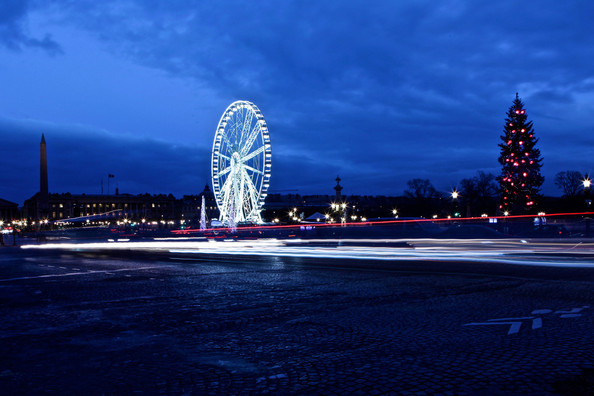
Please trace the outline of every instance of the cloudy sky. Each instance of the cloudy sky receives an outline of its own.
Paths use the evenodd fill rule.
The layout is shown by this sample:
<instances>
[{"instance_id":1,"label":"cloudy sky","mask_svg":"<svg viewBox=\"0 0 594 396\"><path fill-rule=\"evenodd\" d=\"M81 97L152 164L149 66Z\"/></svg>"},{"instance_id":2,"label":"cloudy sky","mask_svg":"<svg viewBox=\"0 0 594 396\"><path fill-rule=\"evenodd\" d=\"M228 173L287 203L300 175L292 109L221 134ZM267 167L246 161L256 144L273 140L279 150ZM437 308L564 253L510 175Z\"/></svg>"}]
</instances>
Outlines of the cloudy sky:
<instances>
[{"instance_id":1,"label":"cloudy sky","mask_svg":"<svg viewBox=\"0 0 594 396\"><path fill-rule=\"evenodd\" d=\"M262 111L269 125L273 156L271 191L332 194L335 175L341 176L345 194L401 195L409 178L428 178L440 191L448 191L462 179L475 175L478 170L498 174L498 146L506 112L518 91L534 124L544 162L545 194L560 195L553 182L555 173L565 170L593 171L594 163L594 3L590 0L564 2L544 0L483 2L447 0L374 1L184 0L1 0L0 9L0 197L20 203L39 190L39 143L42 132L47 139L50 192L99 193L109 173L113 174L121 192L191 194L200 192L210 180L210 149L219 118L229 104L240 99L253 101Z\"/></svg>"}]
</instances>

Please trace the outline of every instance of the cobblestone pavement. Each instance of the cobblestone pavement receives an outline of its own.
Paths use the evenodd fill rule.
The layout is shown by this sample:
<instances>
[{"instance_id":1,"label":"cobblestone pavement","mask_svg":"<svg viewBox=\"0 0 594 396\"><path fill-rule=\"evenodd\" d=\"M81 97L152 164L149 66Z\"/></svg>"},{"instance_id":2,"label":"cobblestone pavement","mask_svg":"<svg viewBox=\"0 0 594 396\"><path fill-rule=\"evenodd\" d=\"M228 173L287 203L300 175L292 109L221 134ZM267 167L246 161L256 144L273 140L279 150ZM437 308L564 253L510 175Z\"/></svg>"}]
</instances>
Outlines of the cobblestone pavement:
<instances>
[{"instance_id":1,"label":"cobblestone pavement","mask_svg":"<svg viewBox=\"0 0 594 396\"><path fill-rule=\"evenodd\" d=\"M0 253L0 394L76 393L83 394L251 394L434 394L451 395L516 394L587 394L594 391L594 281L539 279L539 268L531 268L529 276L397 271L385 266L381 269L333 268L315 260L255 258L204 260L126 259L103 256L25 252L5 247Z\"/></svg>"}]
</instances>

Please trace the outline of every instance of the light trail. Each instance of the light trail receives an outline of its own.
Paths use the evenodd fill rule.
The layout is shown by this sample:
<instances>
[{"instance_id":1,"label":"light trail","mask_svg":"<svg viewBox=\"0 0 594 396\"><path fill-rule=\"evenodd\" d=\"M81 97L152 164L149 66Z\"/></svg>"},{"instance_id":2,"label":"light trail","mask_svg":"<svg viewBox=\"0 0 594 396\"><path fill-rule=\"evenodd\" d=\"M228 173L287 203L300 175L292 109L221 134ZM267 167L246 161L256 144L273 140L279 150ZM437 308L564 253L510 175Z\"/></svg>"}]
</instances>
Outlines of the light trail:
<instances>
[{"instance_id":1,"label":"light trail","mask_svg":"<svg viewBox=\"0 0 594 396\"><path fill-rule=\"evenodd\" d=\"M73 272L58 274L49 274L34 276L12 278L4 279L0 279L0 282L8 282L22 280L42 279L47 278L54 278L76 276L88 275L97 274L111 274L115 272L134 271L150 269L154 269L158 267L139 267L137 268L129 268L106 270L91 270L83 272Z\"/></svg>"},{"instance_id":2,"label":"light trail","mask_svg":"<svg viewBox=\"0 0 594 396\"><path fill-rule=\"evenodd\" d=\"M239 226L234 230L241 231L276 230L285 229L289 230L293 229L298 230L303 227L318 227L322 228L327 227L333 228L350 227L356 227L361 228L373 226L378 226L393 225L411 223L449 223L468 222L489 223L490 219L504 220L523 219L546 218L583 216L594 216L594 212L567 212L538 215L508 215L480 217L431 218L412 218L375 221L336 223L321 223L317 222L309 223L302 223L286 225L269 225L247 226ZM209 232L229 232L234 231L229 228L220 227L218 228L209 228L204 230L187 228L183 230L171 230L175 234L185 234Z\"/></svg>"},{"instance_id":3,"label":"light trail","mask_svg":"<svg viewBox=\"0 0 594 396\"><path fill-rule=\"evenodd\" d=\"M557 242L535 242L523 240L496 240L474 239L470 240L448 239L387 239L381 240L365 239L296 240L259 239L225 241L205 240L195 240L173 241L175 240L81 243L63 243L36 245L23 245L22 249L58 249L76 251L131 251L168 253L178 255L211 255L268 256L306 258L396 261L440 261L447 262L458 261L484 263L502 263L519 265L594 268L594 243L585 243L577 241ZM373 246L364 246L372 242Z\"/></svg>"}]
</instances>

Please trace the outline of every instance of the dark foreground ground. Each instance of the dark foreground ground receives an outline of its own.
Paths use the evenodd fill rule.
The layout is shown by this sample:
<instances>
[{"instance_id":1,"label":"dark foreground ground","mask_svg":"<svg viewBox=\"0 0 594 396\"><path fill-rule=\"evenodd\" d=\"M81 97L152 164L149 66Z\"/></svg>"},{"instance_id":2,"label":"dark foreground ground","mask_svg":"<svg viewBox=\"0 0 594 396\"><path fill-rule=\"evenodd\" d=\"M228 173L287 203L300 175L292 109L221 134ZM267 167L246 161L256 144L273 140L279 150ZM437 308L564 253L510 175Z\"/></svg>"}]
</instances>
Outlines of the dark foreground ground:
<instances>
[{"instance_id":1,"label":"dark foreground ground","mask_svg":"<svg viewBox=\"0 0 594 396\"><path fill-rule=\"evenodd\" d=\"M0 253L0 394L152 394L156 393L233 394L256 393L291 394L542 394L586 394L594 392L594 285L591 270L561 271L557 280L554 271L536 267L474 272L471 264L452 265L456 272L448 273L448 263L383 264L357 264L297 259L261 258L218 258L178 260L47 253L1 248Z\"/></svg>"}]
</instances>

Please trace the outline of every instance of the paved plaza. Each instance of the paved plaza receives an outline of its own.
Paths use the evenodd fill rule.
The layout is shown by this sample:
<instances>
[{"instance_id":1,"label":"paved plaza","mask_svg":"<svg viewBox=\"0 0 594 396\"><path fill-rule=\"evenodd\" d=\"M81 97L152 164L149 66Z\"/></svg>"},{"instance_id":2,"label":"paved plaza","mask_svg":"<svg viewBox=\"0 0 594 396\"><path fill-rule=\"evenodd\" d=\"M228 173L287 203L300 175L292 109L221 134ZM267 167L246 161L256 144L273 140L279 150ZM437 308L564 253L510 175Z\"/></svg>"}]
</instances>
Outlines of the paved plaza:
<instances>
[{"instance_id":1,"label":"paved plaza","mask_svg":"<svg viewBox=\"0 0 594 396\"><path fill-rule=\"evenodd\" d=\"M0 392L6 394L156 394L432 394L455 395L514 394L585 394L594 392L594 270L589 268L572 270L508 265L421 261L396 263L319 259L236 256L193 256L120 254L115 255L52 251L28 251L4 246L0 251Z\"/></svg>"}]
</instances>

